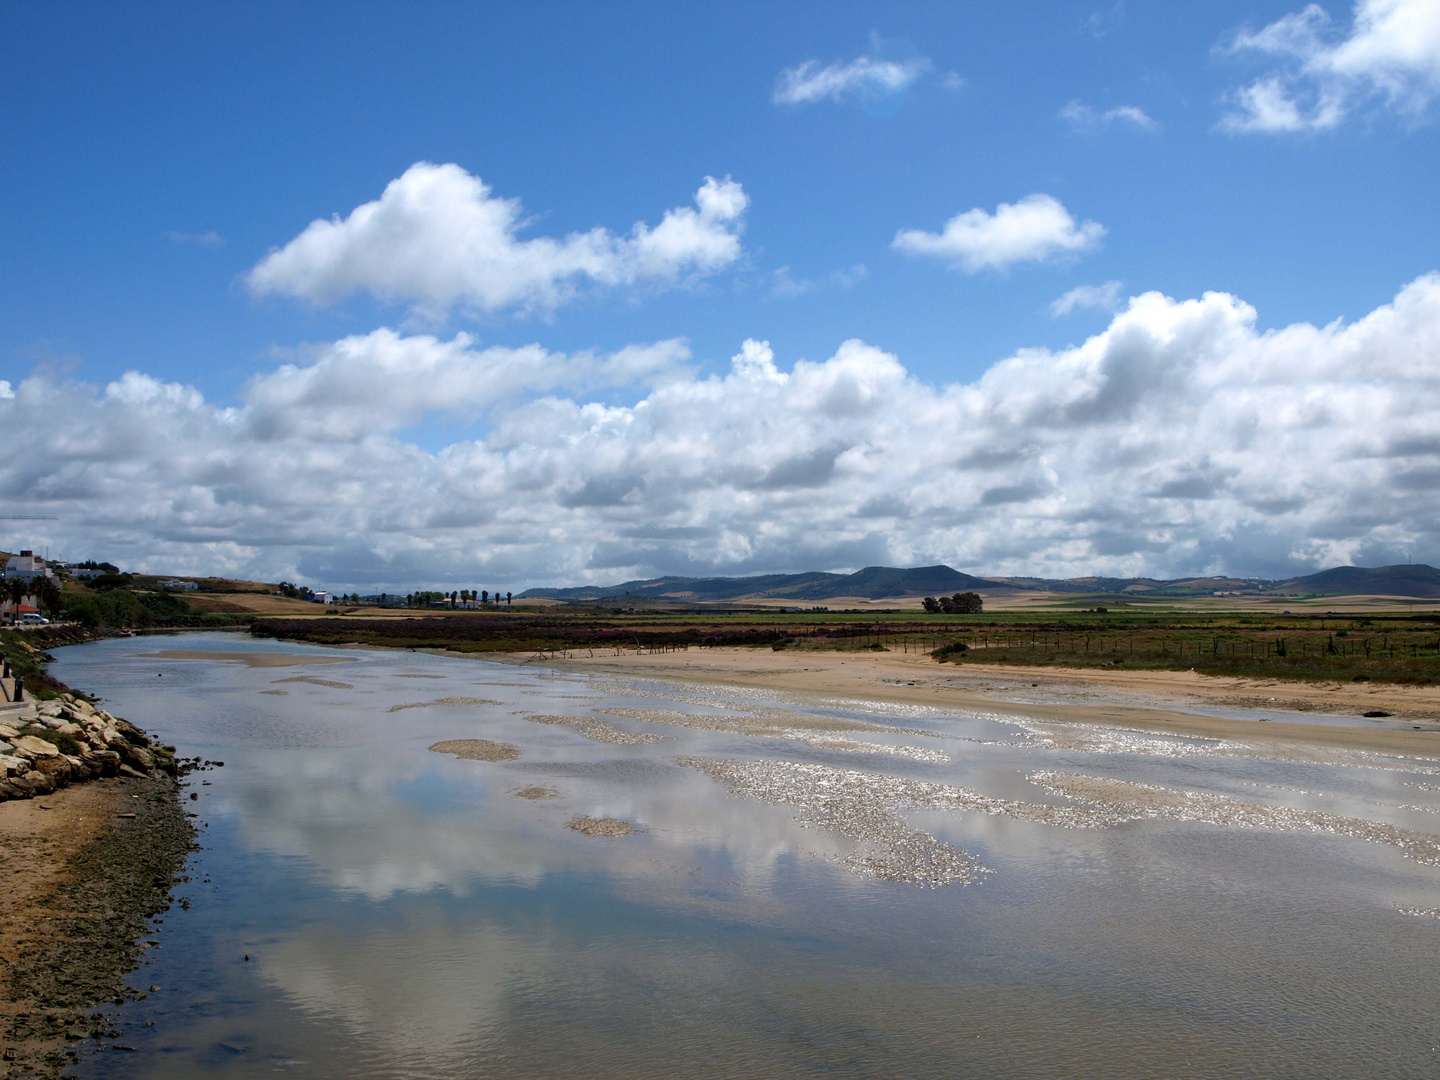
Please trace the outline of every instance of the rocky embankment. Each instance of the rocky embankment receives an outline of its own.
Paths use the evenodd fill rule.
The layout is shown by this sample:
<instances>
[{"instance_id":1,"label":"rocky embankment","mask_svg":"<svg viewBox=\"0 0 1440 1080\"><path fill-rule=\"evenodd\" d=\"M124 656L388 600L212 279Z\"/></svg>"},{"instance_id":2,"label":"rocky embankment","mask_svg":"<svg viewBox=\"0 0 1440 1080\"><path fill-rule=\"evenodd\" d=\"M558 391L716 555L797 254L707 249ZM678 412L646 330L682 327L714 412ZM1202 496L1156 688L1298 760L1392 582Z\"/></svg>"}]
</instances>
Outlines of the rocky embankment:
<instances>
[{"instance_id":1,"label":"rocky embankment","mask_svg":"<svg viewBox=\"0 0 1440 1080\"><path fill-rule=\"evenodd\" d=\"M28 702L0 713L0 801L50 795L59 788L101 777L125 776L137 779L175 778L179 773L174 747L159 745L137 727L75 695L63 692L58 698L42 702Z\"/></svg>"}]
</instances>

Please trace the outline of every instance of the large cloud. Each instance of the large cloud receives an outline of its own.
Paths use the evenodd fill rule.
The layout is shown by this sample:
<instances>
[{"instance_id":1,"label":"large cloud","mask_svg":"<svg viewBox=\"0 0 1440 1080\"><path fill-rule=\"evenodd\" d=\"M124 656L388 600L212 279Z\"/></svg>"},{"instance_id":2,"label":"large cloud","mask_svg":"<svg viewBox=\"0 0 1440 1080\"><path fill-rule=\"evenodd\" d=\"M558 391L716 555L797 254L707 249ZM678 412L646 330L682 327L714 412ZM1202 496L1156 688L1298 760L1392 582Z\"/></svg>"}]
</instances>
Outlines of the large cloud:
<instances>
[{"instance_id":1,"label":"large cloud","mask_svg":"<svg viewBox=\"0 0 1440 1080\"><path fill-rule=\"evenodd\" d=\"M1095 221L1078 222L1058 200L1048 194L1032 194L1012 204L1000 203L994 215L978 207L950 218L939 233L915 229L901 229L891 245L897 250L908 255L942 258L972 273L988 268L1004 269L1021 262L1041 262L1096 249L1107 230Z\"/></svg>"},{"instance_id":2,"label":"large cloud","mask_svg":"<svg viewBox=\"0 0 1440 1080\"><path fill-rule=\"evenodd\" d=\"M272 252L249 272L245 282L255 295L282 294L324 305L361 291L438 312L460 305L488 311L550 309L574 297L583 284L606 287L669 283L715 272L736 262L741 253L739 234L748 200L739 182L708 177L695 195L696 206L670 209L654 228L638 222L627 236L617 236L602 227L558 238L520 239L525 222L519 200L496 197L484 182L456 165L419 162L389 184L378 200L358 206L346 219L316 220L284 247Z\"/></svg>"},{"instance_id":3,"label":"large cloud","mask_svg":"<svg viewBox=\"0 0 1440 1080\"><path fill-rule=\"evenodd\" d=\"M1359 322L1258 331L1254 309L1224 293L1179 302L1154 293L1133 298L1103 332L1068 350L1025 350L994 365L977 381L935 387L909 375L898 358L857 340L844 343L830 359L781 368L764 342L747 341L723 377L688 373L683 345L667 342L600 356L496 349L386 331L347 340L256 379L233 408L208 403L196 390L133 373L100 389L33 374L0 401L0 420L17 451L0 464L0 492L11 515L58 515L43 534L11 532L9 547L50 545L58 555L110 557L133 568L298 577L336 587L502 586L603 579L660 571L730 572L940 562L986 572L1273 572L1349 561L1440 557L1440 274L1429 274ZM406 434L440 413L484 419L472 438L433 450Z\"/></svg>"},{"instance_id":4,"label":"large cloud","mask_svg":"<svg viewBox=\"0 0 1440 1080\"><path fill-rule=\"evenodd\" d=\"M1360 103L1377 99L1412 122L1421 119L1440 92L1440 3L1435 0L1361 0L1355 7L1352 27L1348 35L1333 34L1329 15L1317 3L1284 17L1255 32L1239 34L1227 52L1255 53L1279 59L1281 66L1231 94L1230 111L1222 118L1221 128L1236 133L1267 133L1326 130L1338 126Z\"/></svg>"}]
</instances>

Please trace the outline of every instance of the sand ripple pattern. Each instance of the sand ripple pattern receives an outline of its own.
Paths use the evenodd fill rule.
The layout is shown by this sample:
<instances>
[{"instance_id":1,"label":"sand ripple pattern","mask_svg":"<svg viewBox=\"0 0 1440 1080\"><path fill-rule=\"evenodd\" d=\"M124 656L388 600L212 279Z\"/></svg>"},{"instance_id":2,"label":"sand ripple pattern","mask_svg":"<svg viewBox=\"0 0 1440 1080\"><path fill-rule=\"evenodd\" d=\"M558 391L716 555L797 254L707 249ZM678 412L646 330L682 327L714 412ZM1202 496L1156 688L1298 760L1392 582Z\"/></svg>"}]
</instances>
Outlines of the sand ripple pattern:
<instances>
[{"instance_id":1,"label":"sand ripple pattern","mask_svg":"<svg viewBox=\"0 0 1440 1080\"><path fill-rule=\"evenodd\" d=\"M503 761L517 759L520 754L519 748L511 744L479 739L463 739L437 742L429 747L430 751L453 755L467 760L490 761Z\"/></svg>"},{"instance_id":2,"label":"sand ripple pattern","mask_svg":"<svg viewBox=\"0 0 1440 1080\"><path fill-rule=\"evenodd\" d=\"M337 689L353 689L353 684L331 680L327 680L309 676L294 676L272 681L276 684L283 683L302 683Z\"/></svg>"},{"instance_id":3,"label":"sand ripple pattern","mask_svg":"<svg viewBox=\"0 0 1440 1080\"><path fill-rule=\"evenodd\" d=\"M560 715L537 715L533 714L526 717L529 721L544 724L568 726L584 737L601 742L630 745L642 744L662 741L664 736L645 733L634 733L621 730L598 718Z\"/></svg>"},{"instance_id":4,"label":"sand ripple pattern","mask_svg":"<svg viewBox=\"0 0 1440 1080\"><path fill-rule=\"evenodd\" d=\"M569 828L592 838L621 838L638 831L631 823L619 819L582 816L574 819L568 824Z\"/></svg>"},{"instance_id":5,"label":"sand ripple pattern","mask_svg":"<svg viewBox=\"0 0 1440 1080\"><path fill-rule=\"evenodd\" d=\"M645 722L700 730L723 731L754 737L798 741L819 749L851 753L887 754L930 763L947 763L951 758L942 751L910 746L871 742L847 737L837 732L858 731L892 734L924 734L854 721L795 713L784 710L745 707L743 712L724 714L696 714L673 710L642 708L606 708L600 712Z\"/></svg>"},{"instance_id":6,"label":"sand ripple pattern","mask_svg":"<svg viewBox=\"0 0 1440 1080\"><path fill-rule=\"evenodd\" d=\"M1338 816L1318 811L1243 802L1226 796L1181 790L1086 775L1044 771L1031 774L1027 779L1048 791L1091 806L1108 825L1128 820L1156 819L1199 822L1235 828L1336 835L1392 846L1406 857L1428 866L1440 866L1440 838L1382 822Z\"/></svg>"},{"instance_id":7,"label":"sand ripple pattern","mask_svg":"<svg viewBox=\"0 0 1440 1080\"><path fill-rule=\"evenodd\" d=\"M390 714L410 709L423 708L434 706L500 706L501 702L489 699L470 697L447 697L428 701L401 704L393 706L386 711Z\"/></svg>"}]
</instances>

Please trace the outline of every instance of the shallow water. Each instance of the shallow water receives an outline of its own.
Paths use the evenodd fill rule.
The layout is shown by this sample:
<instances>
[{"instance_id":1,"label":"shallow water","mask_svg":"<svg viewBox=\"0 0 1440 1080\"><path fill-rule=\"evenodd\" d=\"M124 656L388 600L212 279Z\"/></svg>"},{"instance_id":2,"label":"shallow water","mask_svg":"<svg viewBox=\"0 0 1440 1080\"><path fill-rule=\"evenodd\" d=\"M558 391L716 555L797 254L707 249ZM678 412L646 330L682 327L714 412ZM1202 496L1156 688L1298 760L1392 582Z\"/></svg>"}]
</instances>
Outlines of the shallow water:
<instances>
[{"instance_id":1,"label":"shallow water","mask_svg":"<svg viewBox=\"0 0 1440 1080\"><path fill-rule=\"evenodd\" d=\"M163 1077L289 1073L308 1077L693 1076L1254 1077L1440 1075L1440 869L1432 864L1440 821L1440 761L1378 755L1286 754L1271 748L844 700L817 706L746 690L559 675L545 669L395 652L327 650L220 634L108 641L60 650L54 674L191 755L226 763L187 778L203 832L189 875L132 984L153 993L111 1011L124 1035L81 1055L80 1076ZM344 663L287 667L156 657L164 649L344 657ZM513 745L513 760L472 760L427 749L454 739Z\"/></svg>"}]
</instances>

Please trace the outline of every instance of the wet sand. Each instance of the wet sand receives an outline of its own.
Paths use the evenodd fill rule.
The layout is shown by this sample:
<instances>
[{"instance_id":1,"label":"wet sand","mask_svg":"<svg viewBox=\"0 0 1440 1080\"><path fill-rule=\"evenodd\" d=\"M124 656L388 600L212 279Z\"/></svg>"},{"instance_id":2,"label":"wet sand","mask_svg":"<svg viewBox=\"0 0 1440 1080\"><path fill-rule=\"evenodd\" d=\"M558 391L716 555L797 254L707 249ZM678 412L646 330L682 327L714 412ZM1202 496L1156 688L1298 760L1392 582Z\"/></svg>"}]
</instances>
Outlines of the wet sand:
<instances>
[{"instance_id":1,"label":"wet sand","mask_svg":"<svg viewBox=\"0 0 1440 1080\"><path fill-rule=\"evenodd\" d=\"M434 752L453 755L462 759L491 762L513 760L520 756L519 748L512 744L480 739L462 739L437 742L428 748Z\"/></svg>"},{"instance_id":2,"label":"wet sand","mask_svg":"<svg viewBox=\"0 0 1440 1080\"><path fill-rule=\"evenodd\" d=\"M33 932L39 911L36 901L50 892L67 873L70 859L100 836L126 796L116 782L103 780L65 788L45 797L0 803L0 987L9 985L9 966L21 943Z\"/></svg>"},{"instance_id":3,"label":"wet sand","mask_svg":"<svg viewBox=\"0 0 1440 1080\"><path fill-rule=\"evenodd\" d=\"M940 665L925 655L714 648L655 654L632 654L546 660L546 665L561 669L683 682L762 688L818 702L840 698L989 712L1054 721L1123 726L1171 734L1335 746L1392 753L1440 755L1440 687L1370 683L1298 682L1203 675L1193 672L1036 668L972 663ZM1352 714L1379 708L1394 714L1394 721L1412 721L1425 729L1269 722L1198 715L1180 710L1198 707ZM532 656L516 655L509 660L525 664Z\"/></svg>"},{"instance_id":4,"label":"wet sand","mask_svg":"<svg viewBox=\"0 0 1440 1080\"><path fill-rule=\"evenodd\" d=\"M569 828L592 838L621 838L629 835L636 830L631 823L618 819L583 816L569 822Z\"/></svg>"},{"instance_id":5,"label":"wet sand","mask_svg":"<svg viewBox=\"0 0 1440 1080\"><path fill-rule=\"evenodd\" d=\"M173 780L100 779L62 789L46 797L0 803L0 1040L7 1052L3 1075L57 1077L73 1065L71 1046L79 1040L113 1038L121 1033L93 1011L95 1004L137 996L124 982L144 951L150 917L165 910L193 842L194 830L181 808Z\"/></svg>"}]
</instances>

